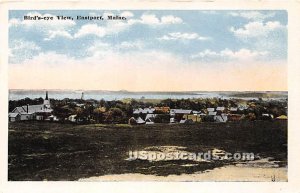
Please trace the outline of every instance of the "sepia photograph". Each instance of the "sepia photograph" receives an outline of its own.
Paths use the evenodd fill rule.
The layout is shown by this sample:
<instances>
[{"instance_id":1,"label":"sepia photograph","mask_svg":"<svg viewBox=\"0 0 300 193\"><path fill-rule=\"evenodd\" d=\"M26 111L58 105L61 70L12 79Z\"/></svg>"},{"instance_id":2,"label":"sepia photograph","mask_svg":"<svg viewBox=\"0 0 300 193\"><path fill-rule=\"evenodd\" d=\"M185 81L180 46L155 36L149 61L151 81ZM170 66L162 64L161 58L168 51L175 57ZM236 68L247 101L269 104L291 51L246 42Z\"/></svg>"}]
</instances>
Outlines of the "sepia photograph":
<instances>
[{"instance_id":1,"label":"sepia photograph","mask_svg":"<svg viewBox=\"0 0 300 193\"><path fill-rule=\"evenodd\" d=\"M8 25L8 108L7 112L8 126L8 181L139 181L254 182L288 182L288 79L287 75L288 19L288 12L284 10L174 10L102 10L10 10Z\"/></svg>"}]
</instances>

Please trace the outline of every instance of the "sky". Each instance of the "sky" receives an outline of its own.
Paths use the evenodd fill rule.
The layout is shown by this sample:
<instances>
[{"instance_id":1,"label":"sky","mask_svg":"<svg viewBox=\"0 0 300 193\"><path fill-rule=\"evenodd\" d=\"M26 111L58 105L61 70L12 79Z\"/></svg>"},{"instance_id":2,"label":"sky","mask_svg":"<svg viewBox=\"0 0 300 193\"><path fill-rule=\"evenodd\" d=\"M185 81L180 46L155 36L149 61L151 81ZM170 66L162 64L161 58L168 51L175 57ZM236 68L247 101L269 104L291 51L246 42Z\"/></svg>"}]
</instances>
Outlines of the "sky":
<instances>
[{"instance_id":1,"label":"sky","mask_svg":"<svg viewBox=\"0 0 300 193\"><path fill-rule=\"evenodd\" d=\"M75 10L14 10L9 12L9 89L67 89L102 90L157 91L268 91L274 90L283 91L287 90L287 12L278 10L266 11L226 10L228 11L199 10ZM54 20L50 21L23 20L23 16L54 16ZM76 16L103 16L104 20L97 21L83 20L77 20ZM127 20L117 20L111 21L106 19L108 15L117 16L124 16ZM56 16L71 16L74 20L58 20Z\"/></svg>"}]
</instances>

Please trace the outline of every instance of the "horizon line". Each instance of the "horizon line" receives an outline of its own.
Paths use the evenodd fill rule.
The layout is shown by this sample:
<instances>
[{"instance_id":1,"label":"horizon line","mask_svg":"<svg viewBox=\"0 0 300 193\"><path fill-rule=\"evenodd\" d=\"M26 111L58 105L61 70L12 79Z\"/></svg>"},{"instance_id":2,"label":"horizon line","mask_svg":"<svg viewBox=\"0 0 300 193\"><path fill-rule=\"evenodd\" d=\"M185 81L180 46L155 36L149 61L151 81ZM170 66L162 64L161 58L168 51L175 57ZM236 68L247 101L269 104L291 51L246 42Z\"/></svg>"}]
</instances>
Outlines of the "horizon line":
<instances>
[{"instance_id":1,"label":"horizon line","mask_svg":"<svg viewBox=\"0 0 300 193\"><path fill-rule=\"evenodd\" d=\"M72 91L101 91L118 92L288 92L288 90L180 90L158 90L128 90L124 89L116 90L96 89L45 89L22 89L18 88L16 89L8 89L9 91L18 90L26 90L45 91L67 91L65 90Z\"/></svg>"}]
</instances>

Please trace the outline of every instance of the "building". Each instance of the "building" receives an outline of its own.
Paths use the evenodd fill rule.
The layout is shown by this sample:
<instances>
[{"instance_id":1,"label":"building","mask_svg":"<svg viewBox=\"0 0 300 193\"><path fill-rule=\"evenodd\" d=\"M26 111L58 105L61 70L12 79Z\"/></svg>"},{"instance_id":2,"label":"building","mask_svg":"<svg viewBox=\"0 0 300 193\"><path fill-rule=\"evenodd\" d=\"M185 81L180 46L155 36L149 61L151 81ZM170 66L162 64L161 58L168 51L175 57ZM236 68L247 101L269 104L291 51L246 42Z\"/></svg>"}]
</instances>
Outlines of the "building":
<instances>
[{"instance_id":1,"label":"building","mask_svg":"<svg viewBox=\"0 0 300 193\"><path fill-rule=\"evenodd\" d=\"M141 117L135 118L136 117L132 117L128 120L128 124L133 125L135 125L140 124L138 125L142 124L145 124L146 123Z\"/></svg>"},{"instance_id":2,"label":"building","mask_svg":"<svg viewBox=\"0 0 300 193\"><path fill-rule=\"evenodd\" d=\"M209 111L208 114L208 116L216 116L217 114L217 112L215 112Z\"/></svg>"},{"instance_id":3,"label":"building","mask_svg":"<svg viewBox=\"0 0 300 193\"><path fill-rule=\"evenodd\" d=\"M227 122L228 118L228 116L227 115L223 113L224 114L214 116L215 123L216 122L221 122L222 123Z\"/></svg>"},{"instance_id":4,"label":"building","mask_svg":"<svg viewBox=\"0 0 300 193\"><path fill-rule=\"evenodd\" d=\"M145 124L145 121L140 117L139 116L136 120L136 123L139 124Z\"/></svg>"},{"instance_id":5,"label":"building","mask_svg":"<svg viewBox=\"0 0 300 193\"><path fill-rule=\"evenodd\" d=\"M261 119L264 120L271 120L275 117L271 114L267 113L263 113Z\"/></svg>"},{"instance_id":6,"label":"building","mask_svg":"<svg viewBox=\"0 0 300 193\"><path fill-rule=\"evenodd\" d=\"M157 115L158 114L147 114L145 118L145 120L150 119L154 119Z\"/></svg>"},{"instance_id":7,"label":"building","mask_svg":"<svg viewBox=\"0 0 300 193\"><path fill-rule=\"evenodd\" d=\"M236 107L230 107L229 111L232 113L233 113L237 112L238 108Z\"/></svg>"},{"instance_id":8,"label":"building","mask_svg":"<svg viewBox=\"0 0 300 193\"><path fill-rule=\"evenodd\" d=\"M289 118L285 115L281 115L275 118L277 120L287 120Z\"/></svg>"},{"instance_id":9,"label":"building","mask_svg":"<svg viewBox=\"0 0 300 193\"><path fill-rule=\"evenodd\" d=\"M152 107L148 108L143 108L145 109L141 108L135 109L133 110L133 114L137 114L135 115L142 114L153 114L155 110L155 108L150 108Z\"/></svg>"},{"instance_id":10,"label":"building","mask_svg":"<svg viewBox=\"0 0 300 193\"><path fill-rule=\"evenodd\" d=\"M190 119L183 119L182 121L181 119L179 123L184 124L190 124L195 123Z\"/></svg>"},{"instance_id":11,"label":"building","mask_svg":"<svg viewBox=\"0 0 300 193\"><path fill-rule=\"evenodd\" d=\"M244 104L239 104L238 106L238 110L242 111L248 109L248 105Z\"/></svg>"},{"instance_id":12,"label":"building","mask_svg":"<svg viewBox=\"0 0 300 193\"><path fill-rule=\"evenodd\" d=\"M201 122L201 118L200 115L196 114L197 115L193 114L190 115L187 114L183 116L183 119L186 120L192 120L194 122Z\"/></svg>"},{"instance_id":13,"label":"building","mask_svg":"<svg viewBox=\"0 0 300 193\"><path fill-rule=\"evenodd\" d=\"M192 112L192 110L182 109L171 109L170 111L170 115L173 116L180 114L182 115L187 114L191 114Z\"/></svg>"},{"instance_id":14,"label":"building","mask_svg":"<svg viewBox=\"0 0 300 193\"><path fill-rule=\"evenodd\" d=\"M216 110L213 108L207 108L207 112L214 112Z\"/></svg>"},{"instance_id":15,"label":"building","mask_svg":"<svg viewBox=\"0 0 300 193\"><path fill-rule=\"evenodd\" d=\"M46 96L43 102L43 104L37 105L26 105L18 107L17 107L10 113L9 114L9 121L16 121L35 120L46 120L51 114L53 110L51 107L49 98L48 97L48 93L46 90Z\"/></svg>"},{"instance_id":16,"label":"building","mask_svg":"<svg viewBox=\"0 0 300 193\"><path fill-rule=\"evenodd\" d=\"M240 121L243 117L243 115L239 114L229 114L228 117L228 121Z\"/></svg>"},{"instance_id":17,"label":"building","mask_svg":"<svg viewBox=\"0 0 300 193\"><path fill-rule=\"evenodd\" d=\"M71 115L68 117L68 121L72 122L76 122L77 120L77 115Z\"/></svg>"},{"instance_id":18,"label":"building","mask_svg":"<svg viewBox=\"0 0 300 193\"><path fill-rule=\"evenodd\" d=\"M9 116L9 122L21 121L20 120L20 114L16 113L9 113L8 118Z\"/></svg>"},{"instance_id":19,"label":"building","mask_svg":"<svg viewBox=\"0 0 300 193\"><path fill-rule=\"evenodd\" d=\"M223 112L225 109L225 107L218 107L217 106L216 111L221 112Z\"/></svg>"},{"instance_id":20,"label":"building","mask_svg":"<svg viewBox=\"0 0 300 193\"><path fill-rule=\"evenodd\" d=\"M156 113L169 113L170 111L170 107L154 107Z\"/></svg>"},{"instance_id":21,"label":"building","mask_svg":"<svg viewBox=\"0 0 300 193\"><path fill-rule=\"evenodd\" d=\"M179 121L183 120L183 116L185 115L189 115L192 114L192 110L184 109L171 109L170 112L170 117L174 118L174 120L172 121L177 122L181 122Z\"/></svg>"}]
</instances>

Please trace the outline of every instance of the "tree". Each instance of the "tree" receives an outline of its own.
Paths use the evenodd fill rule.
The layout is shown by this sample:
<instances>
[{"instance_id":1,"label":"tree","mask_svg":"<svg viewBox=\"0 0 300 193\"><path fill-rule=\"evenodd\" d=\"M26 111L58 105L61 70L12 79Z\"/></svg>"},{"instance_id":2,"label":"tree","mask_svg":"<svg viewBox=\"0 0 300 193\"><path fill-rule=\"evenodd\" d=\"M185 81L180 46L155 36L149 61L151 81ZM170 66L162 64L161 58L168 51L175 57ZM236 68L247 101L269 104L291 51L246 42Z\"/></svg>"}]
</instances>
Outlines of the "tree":
<instances>
[{"instance_id":1,"label":"tree","mask_svg":"<svg viewBox=\"0 0 300 193\"><path fill-rule=\"evenodd\" d=\"M105 118L105 120L104 121L108 123L126 123L128 119L127 118L124 112L119 108L110 108L112 109L108 109L110 110L104 114Z\"/></svg>"}]
</instances>

